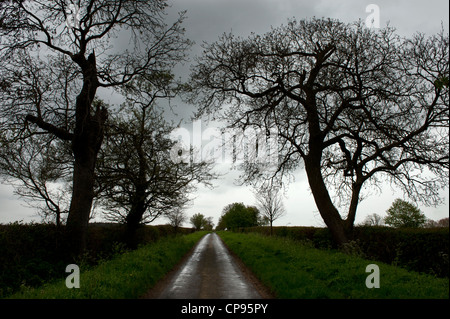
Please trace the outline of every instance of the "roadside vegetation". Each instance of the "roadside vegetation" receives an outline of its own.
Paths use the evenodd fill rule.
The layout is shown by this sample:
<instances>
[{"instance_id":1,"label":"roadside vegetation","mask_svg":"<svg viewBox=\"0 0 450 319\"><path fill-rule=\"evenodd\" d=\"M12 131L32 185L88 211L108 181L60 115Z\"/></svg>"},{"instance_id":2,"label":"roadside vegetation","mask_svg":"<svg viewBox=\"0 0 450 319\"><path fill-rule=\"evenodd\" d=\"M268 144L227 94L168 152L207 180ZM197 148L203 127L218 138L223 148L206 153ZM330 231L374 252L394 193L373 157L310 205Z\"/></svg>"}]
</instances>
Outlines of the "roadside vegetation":
<instances>
[{"instance_id":1,"label":"roadside vegetation","mask_svg":"<svg viewBox=\"0 0 450 319\"><path fill-rule=\"evenodd\" d=\"M398 267L333 250L316 249L310 244L297 241L286 238L264 236L259 234L246 234L230 232L217 232L226 244L251 270L265 285L271 289L277 298L287 299L324 298L344 299L351 298L361 299L384 298L396 299L413 298L449 298L449 278L438 278L434 276L411 271ZM366 271L366 267L370 264L375 264L379 266L380 274L380 288L366 288L366 279L371 273Z\"/></svg>"},{"instance_id":2,"label":"roadside vegetation","mask_svg":"<svg viewBox=\"0 0 450 319\"><path fill-rule=\"evenodd\" d=\"M388 210L385 218L377 214L369 215L363 223L354 227L348 235L351 240L347 243L339 247L339 249L366 258L398 266L410 270L429 274L443 278L449 278L449 234L448 217L437 221L430 220L414 205L400 199L396 199ZM247 233L259 233L265 235L272 235L305 242L316 248L323 249L338 248L337 244L332 238L330 229L325 227L289 226L282 226L268 227L262 226L245 227L240 224L229 230Z\"/></svg>"},{"instance_id":3,"label":"roadside vegetation","mask_svg":"<svg viewBox=\"0 0 450 319\"><path fill-rule=\"evenodd\" d=\"M443 278L449 278L449 228L443 228L406 228L398 229L382 226L360 226L353 229L353 241L341 248L351 253L367 259L374 260L404 268L408 270L424 273ZM273 235L279 237L305 242L312 247L320 249L337 249L327 228L293 226L293 227L278 226L273 228ZM270 236L270 227L251 227L239 229L239 232L248 233L255 233Z\"/></svg>"},{"instance_id":4,"label":"roadside vegetation","mask_svg":"<svg viewBox=\"0 0 450 319\"><path fill-rule=\"evenodd\" d=\"M132 247L126 244L130 244L126 225L107 223L92 223L89 228L89 234L85 254L73 256L67 247L70 241L66 240L66 234L63 225L59 227L51 224L34 223L28 224L17 222L4 225L0 225L0 298L5 298L23 289L36 288L50 282L62 280L69 275L65 272L66 265L75 264L79 266L81 271L85 271L126 252L167 239L192 233L194 229L181 227L174 227L169 225L143 226L138 229L134 237Z\"/></svg>"},{"instance_id":5,"label":"roadside vegetation","mask_svg":"<svg viewBox=\"0 0 450 319\"><path fill-rule=\"evenodd\" d=\"M203 231L180 236L165 238L132 251L121 254L110 260L105 261L86 271L81 270L80 277L80 288L67 289L65 280L59 280L49 283L37 288L24 288L9 298L39 299L68 298L85 299L121 299L128 298L132 299L139 298L178 263L181 259L198 241L207 232Z\"/></svg>"}]
</instances>

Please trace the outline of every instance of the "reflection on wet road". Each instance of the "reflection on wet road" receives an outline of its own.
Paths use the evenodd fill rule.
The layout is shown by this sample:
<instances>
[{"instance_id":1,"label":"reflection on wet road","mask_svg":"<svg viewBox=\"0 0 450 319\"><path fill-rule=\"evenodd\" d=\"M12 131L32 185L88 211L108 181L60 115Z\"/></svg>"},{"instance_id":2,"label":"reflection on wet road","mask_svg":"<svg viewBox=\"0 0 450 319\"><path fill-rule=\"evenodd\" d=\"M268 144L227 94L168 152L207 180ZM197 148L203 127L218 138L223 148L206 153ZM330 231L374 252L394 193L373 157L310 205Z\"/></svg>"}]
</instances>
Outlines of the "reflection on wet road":
<instances>
[{"instance_id":1,"label":"reflection on wet road","mask_svg":"<svg viewBox=\"0 0 450 319\"><path fill-rule=\"evenodd\" d=\"M193 253L182 266L159 296L159 298L170 299L240 299L256 299L261 297L251 284L246 279L221 241L217 234L213 233L204 236L197 245Z\"/></svg>"}]
</instances>

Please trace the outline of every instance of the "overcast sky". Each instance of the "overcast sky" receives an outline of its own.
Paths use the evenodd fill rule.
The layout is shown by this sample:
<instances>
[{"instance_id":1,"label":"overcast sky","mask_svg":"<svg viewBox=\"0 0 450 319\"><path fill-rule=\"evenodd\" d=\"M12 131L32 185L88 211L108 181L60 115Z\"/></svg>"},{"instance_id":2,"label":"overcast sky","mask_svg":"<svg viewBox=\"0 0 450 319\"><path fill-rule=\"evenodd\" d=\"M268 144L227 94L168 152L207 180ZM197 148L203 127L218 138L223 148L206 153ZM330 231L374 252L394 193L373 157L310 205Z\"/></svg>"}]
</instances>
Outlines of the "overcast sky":
<instances>
[{"instance_id":1,"label":"overcast sky","mask_svg":"<svg viewBox=\"0 0 450 319\"><path fill-rule=\"evenodd\" d=\"M184 23L187 37L196 42L191 51L191 57L201 53L201 45L203 41L211 42L217 40L220 35L231 32L236 35L247 36L252 32L262 34L294 17L298 19L317 17L336 18L345 22L351 22L360 19L365 20L370 13L365 10L369 4L376 4L380 11L380 23L382 27L387 23L396 28L399 34L409 36L418 31L423 32L429 35L440 31L442 21L447 32L449 23L449 0L383 1L370 1L350 0L346 1L326 0L305 1L301 0L172 0L172 7L169 11L169 17L174 17L178 11L187 10L187 18ZM214 182L216 187L211 190L199 187L191 206L187 211L188 218L195 213L201 213L208 217L211 216L216 225L224 206L234 202L242 202L247 205L256 204L250 188L234 186L234 180L239 174L238 170L229 172L227 165L220 165L219 169L223 172L228 172L223 178ZM304 171L299 169L295 176L295 182L291 183L286 194L285 203L287 214L273 224L282 225L324 226L309 190ZM23 202L13 196L12 187L0 184L0 224L20 220L27 222L31 220L38 220L33 209L24 207ZM356 223L362 222L368 214L377 213L383 216L395 198L402 198L403 194L394 190L388 184L380 193L375 192L359 205ZM435 208L419 206L428 218L438 220L449 216L449 199L448 190L442 190L446 197L444 205ZM175 111L183 120L183 126L192 132L193 124L190 119L194 107L176 101ZM189 62L185 66L177 68L178 76L186 78L189 68ZM202 121L201 133L212 125ZM164 219L159 219L154 224L166 223Z\"/></svg>"}]
</instances>

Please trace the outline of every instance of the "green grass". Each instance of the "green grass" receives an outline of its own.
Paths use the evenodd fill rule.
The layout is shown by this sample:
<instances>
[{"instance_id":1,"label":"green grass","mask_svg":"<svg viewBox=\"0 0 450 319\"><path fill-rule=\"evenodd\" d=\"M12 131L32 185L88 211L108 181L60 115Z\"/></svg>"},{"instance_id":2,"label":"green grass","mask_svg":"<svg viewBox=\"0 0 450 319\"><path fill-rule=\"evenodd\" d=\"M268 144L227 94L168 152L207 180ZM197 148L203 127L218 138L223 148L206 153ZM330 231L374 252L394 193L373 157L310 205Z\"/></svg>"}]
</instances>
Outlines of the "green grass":
<instances>
[{"instance_id":1,"label":"green grass","mask_svg":"<svg viewBox=\"0 0 450 319\"><path fill-rule=\"evenodd\" d=\"M335 250L320 250L285 238L269 237L256 234L247 234L227 232L218 232L220 236L230 249L238 255L241 259L263 283L273 291L277 298L287 299L320 298L346 299L351 298L359 299L386 298L394 299L399 298L449 298L449 280L406 270L398 267L349 255ZM367 288L365 282L370 273L365 273L366 265L375 264L379 266L380 272L380 288Z\"/></svg>"},{"instance_id":2,"label":"green grass","mask_svg":"<svg viewBox=\"0 0 450 319\"><path fill-rule=\"evenodd\" d=\"M13 295L8 298L41 299L51 299L55 298L62 299L70 298L83 299L110 299L139 298L179 262L182 257L193 247L206 232L197 232L187 235L163 239L130 252L125 253L102 263L91 269L84 271L80 268L80 288L68 289L65 284L65 280L50 283L38 288L25 288L20 292Z\"/></svg>"}]
</instances>

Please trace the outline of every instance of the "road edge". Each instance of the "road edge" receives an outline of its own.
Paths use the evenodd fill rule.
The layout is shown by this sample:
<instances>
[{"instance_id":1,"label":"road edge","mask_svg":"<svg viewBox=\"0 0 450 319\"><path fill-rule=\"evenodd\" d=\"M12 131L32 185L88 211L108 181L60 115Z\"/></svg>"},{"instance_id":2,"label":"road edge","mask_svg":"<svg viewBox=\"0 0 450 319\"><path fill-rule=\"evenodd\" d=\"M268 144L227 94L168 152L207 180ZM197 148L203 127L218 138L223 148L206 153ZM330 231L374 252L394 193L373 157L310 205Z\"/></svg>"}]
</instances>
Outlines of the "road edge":
<instances>
[{"instance_id":1,"label":"road edge","mask_svg":"<svg viewBox=\"0 0 450 319\"><path fill-rule=\"evenodd\" d=\"M154 286L148 289L146 293L139 297L139 299L158 299L161 294L174 277L178 272L183 265L185 264L192 254L197 247L200 242L205 236L209 234L209 232L199 239L197 243L186 253L170 271L165 274L163 278L156 282Z\"/></svg>"},{"instance_id":2,"label":"road edge","mask_svg":"<svg viewBox=\"0 0 450 319\"><path fill-rule=\"evenodd\" d=\"M219 238L228 251L239 268L248 281L255 289L260 294L263 299L277 299L275 293L268 287L263 284L257 277L245 264L236 253L233 252L227 245L220 236L217 232L216 234Z\"/></svg>"}]
</instances>

